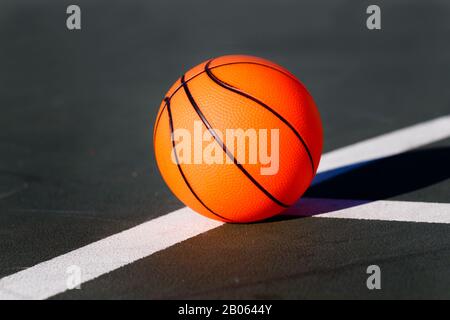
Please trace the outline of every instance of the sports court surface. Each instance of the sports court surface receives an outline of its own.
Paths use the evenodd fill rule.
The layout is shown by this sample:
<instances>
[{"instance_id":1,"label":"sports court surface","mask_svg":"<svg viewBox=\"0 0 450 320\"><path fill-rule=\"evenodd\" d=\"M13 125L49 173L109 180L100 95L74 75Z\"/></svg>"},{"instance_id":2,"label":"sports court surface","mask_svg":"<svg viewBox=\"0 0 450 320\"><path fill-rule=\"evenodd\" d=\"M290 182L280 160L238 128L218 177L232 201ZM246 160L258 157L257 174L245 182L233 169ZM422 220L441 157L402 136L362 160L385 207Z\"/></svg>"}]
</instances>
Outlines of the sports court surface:
<instances>
[{"instance_id":1,"label":"sports court surface","mask_svg":"<svg viewBox=\"0 0 450 320\"><path fill-rule=\"evenodd\" d=\"M0 9L0 299L84 299L247 298L251 299L308 298L450 298L450 47L450 4L443 1L377 1L382 10L382 31L368 31L365 26L367 1L164 1L77 1L82 10L82 31L70 32L65 27L67 1L3 0ZM324 153L316 180L300 202L282 216L264 222L244 225L224 224L201 217L187 209L168 191L156 168L152 147L152 132L158 106L169 86L186 70L211 57L237 53L250 54L273 60L293 72L311 92L321 113L325 136ZM67 268L74 264L82 268L82 290L66 290ZM382 290L367 290L367 266L376 265L381 267Z\"/></svg>"}]
</instances>

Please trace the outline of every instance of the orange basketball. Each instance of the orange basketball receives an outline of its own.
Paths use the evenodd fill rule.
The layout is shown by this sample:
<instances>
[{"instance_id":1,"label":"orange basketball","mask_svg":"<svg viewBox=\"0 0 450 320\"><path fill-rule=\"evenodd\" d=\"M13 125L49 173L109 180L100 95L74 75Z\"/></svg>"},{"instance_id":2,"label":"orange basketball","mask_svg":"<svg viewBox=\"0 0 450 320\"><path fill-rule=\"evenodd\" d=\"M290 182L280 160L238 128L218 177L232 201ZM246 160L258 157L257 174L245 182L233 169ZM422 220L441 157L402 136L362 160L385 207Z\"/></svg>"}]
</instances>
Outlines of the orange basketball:
<instances>
[{"instance_id":1,"label":"orange basketball","mask_svg":"<svg viewBox=\"0 0 450 320\"><path fill-rule=\"evenodd\" d=\"M231 55L208 60L193 68L176 81L167 93L160 107L154 128L154 147L157 164L164 180L172 191L183 203L204 216L227 222L251 222L268 218L281 212L296 202L309 186L315 174L321 157L323 136L320 116L312 97L295 76L281 66L261 58L239 55Z\"/></svg>"}]
</instances>

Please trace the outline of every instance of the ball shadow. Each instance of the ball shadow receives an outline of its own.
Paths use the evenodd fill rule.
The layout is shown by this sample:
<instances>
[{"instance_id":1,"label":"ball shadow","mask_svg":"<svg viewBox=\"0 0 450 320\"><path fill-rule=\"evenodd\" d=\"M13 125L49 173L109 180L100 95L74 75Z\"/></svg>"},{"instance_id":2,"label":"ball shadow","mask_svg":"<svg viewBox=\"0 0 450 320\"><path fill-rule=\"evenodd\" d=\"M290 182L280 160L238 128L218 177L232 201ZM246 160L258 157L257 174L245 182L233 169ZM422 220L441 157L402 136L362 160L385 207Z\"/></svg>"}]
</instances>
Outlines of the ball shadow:
<instances>
[{"instance_id":1,"label":"ball shadow","mask_svg":"<svg viewBox=\"0 0 450 320\"><path fill-rule=\"evenodd\" d=\"M450 147L438 147L412 151L363 163L358 163L321 173L316 177L315 182L298 202L282 214L266 221L277 221L321 214L359 205L373 201L390 198L424 188L450 178Z\"/></svg>"}]
</instances>

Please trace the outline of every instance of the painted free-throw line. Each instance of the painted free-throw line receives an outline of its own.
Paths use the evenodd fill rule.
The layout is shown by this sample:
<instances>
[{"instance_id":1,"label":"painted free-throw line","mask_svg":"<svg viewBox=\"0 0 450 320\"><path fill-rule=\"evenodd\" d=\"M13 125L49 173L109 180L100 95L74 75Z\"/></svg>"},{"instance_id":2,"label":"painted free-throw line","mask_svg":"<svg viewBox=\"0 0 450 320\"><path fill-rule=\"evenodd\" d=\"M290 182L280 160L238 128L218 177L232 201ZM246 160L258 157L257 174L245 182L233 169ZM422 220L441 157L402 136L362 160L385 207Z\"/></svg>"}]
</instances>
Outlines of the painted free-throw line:
<instances>
[{"instance_id":1,"label":"painted free-throw line","mask_svg":"<svg viewBox=\"0 0 450 320\"><path fill-rule=\"evenodd\" d=\"M81 270L81 283L86 282L195 236L221 226L223 223L205 218L187 208L183 208L75 250L0 279L0 299L45 299L68 290L69 267L76 266ZM445 116L361 142L324 154L318 172L330 170L357 162L371 160L400 153L412 149L446 138L450 136L450 116ZM319 217L386 220L423 222L449 223L449 204L443 204L388 201L377 201L323 214Z\"/></svg>"}]
</instances>

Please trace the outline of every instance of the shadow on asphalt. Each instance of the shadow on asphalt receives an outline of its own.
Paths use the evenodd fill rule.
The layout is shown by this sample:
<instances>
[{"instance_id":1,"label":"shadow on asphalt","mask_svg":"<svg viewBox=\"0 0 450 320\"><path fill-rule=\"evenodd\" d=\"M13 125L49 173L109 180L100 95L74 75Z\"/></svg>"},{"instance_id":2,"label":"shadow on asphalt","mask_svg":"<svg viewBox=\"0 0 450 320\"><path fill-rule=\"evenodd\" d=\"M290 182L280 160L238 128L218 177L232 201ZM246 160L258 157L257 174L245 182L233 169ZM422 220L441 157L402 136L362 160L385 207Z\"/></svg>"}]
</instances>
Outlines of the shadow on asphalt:
<instances>
[{"instance_id":1,"label":"shadow on asphalt","mask_svg":"<svg viewBox=\"0 0 450 320\"><path fill-rule=\"evenodd\" d=\"M360 205L373 201L386 199L424 188L440 182L450 178L450 146L410 151L404 153L367 162L355 164L321 173L316 178L313 184L299 201L280 215L264 221L268 222L287 220L317 215Z\"/></svg>"}]
</instances>

